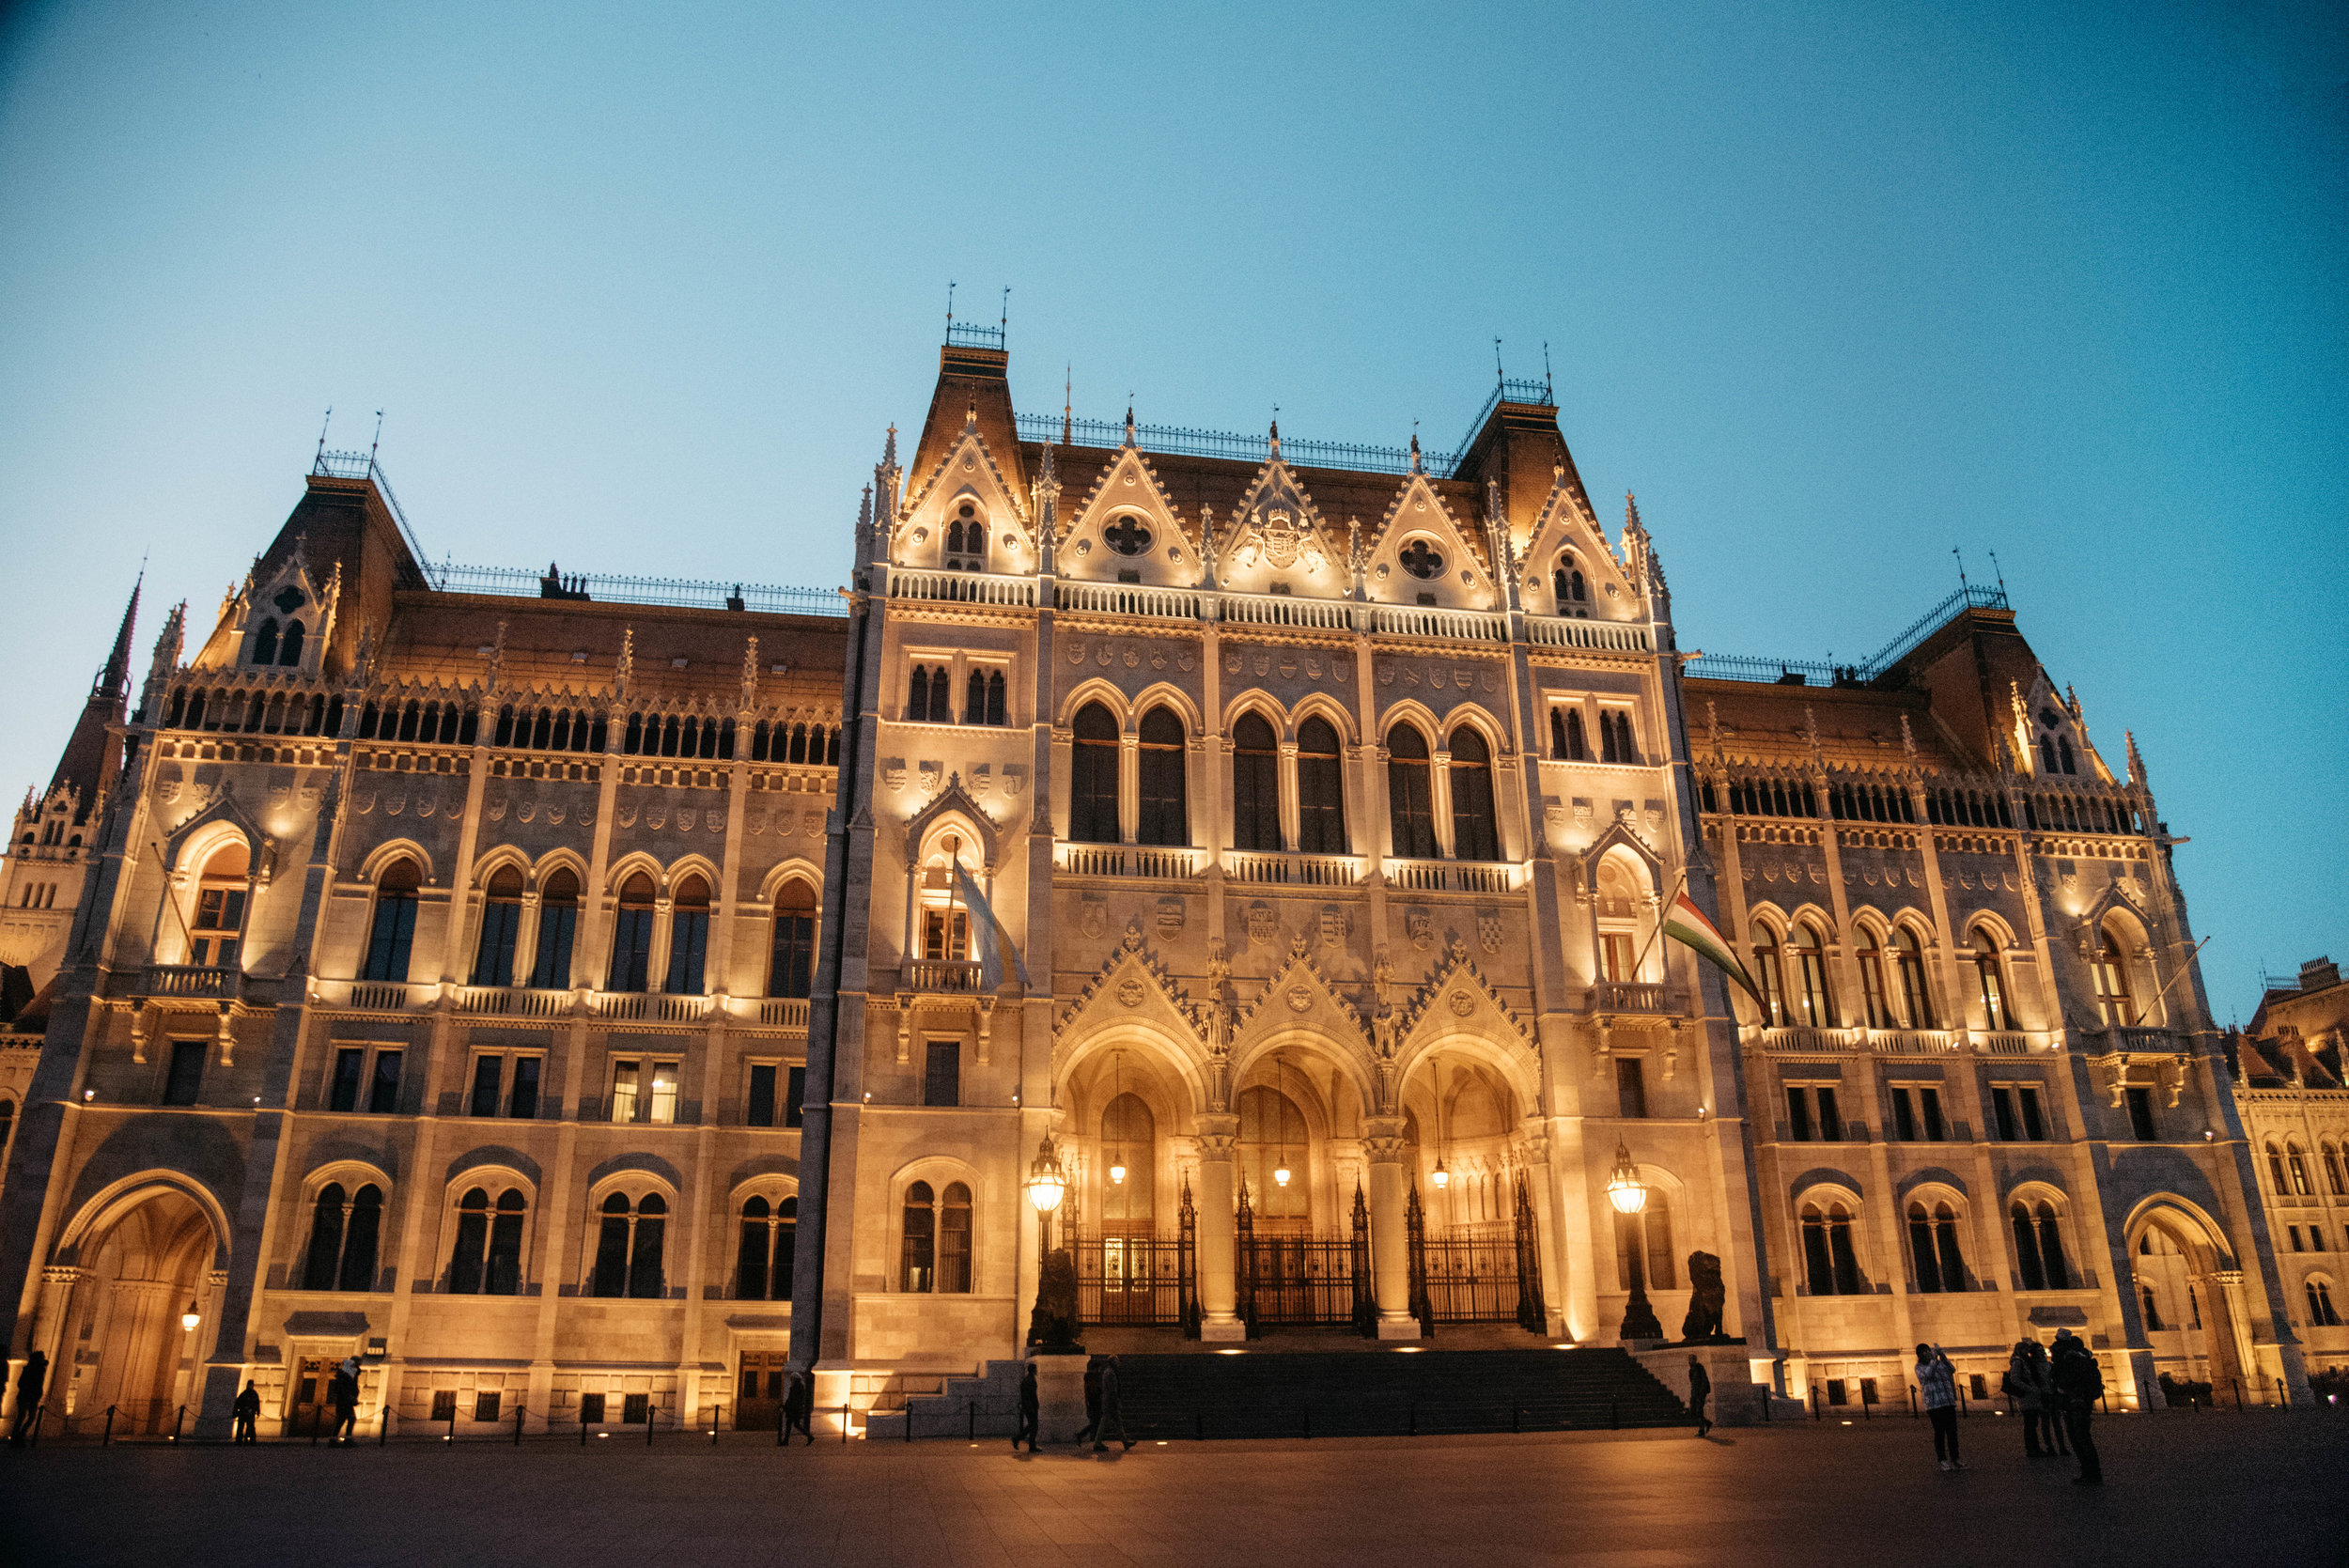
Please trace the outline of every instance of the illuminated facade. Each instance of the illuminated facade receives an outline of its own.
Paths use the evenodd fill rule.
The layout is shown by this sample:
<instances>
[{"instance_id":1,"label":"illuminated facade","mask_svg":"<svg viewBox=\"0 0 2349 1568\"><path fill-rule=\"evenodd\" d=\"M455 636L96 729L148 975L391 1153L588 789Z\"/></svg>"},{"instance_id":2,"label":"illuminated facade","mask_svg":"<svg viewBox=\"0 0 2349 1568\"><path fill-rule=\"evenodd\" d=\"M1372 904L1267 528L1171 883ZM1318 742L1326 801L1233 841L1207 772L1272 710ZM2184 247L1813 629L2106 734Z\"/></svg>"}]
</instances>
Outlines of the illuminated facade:
<instances>
[{"instance_id":1,"label":"illuminated facade","mask_svg":"<svg viewBox=\"0 0 2349 1568\"><path fill-rule=\"evenodd\" d=\"M772 596L655 606L549 573L528 598L480 574L427 572L372 466L322 459L303 502L189 659L176 612L122 731L130 760L105 808L0 1221L12 1358L43 1348L76 1420L114 1404L152 1423L184 1402L215 1427L250 1376L272 1423L307 1421L333 1358L366 1358L365 1411L412 1422L770 1421L786 1356L814 1367L821 1405L886 1408L1022 1346L1043 1235L1026 1184L1048 1139L1067 1184L1049 1234L1075 1258L1087 1322L1212 1342L1311 1326L1401 1341L1482 1321L1584 1343L1678 1336L1698 1250L1720 1260L1724 1324L1762 1381L1854 1398L1927 1337L1985 1372L2018 1334L2075 1324L2131 1389L2154 1373L2123 1253L2147 1233L2174 1236L2210 1304L2207 1358L2298 1379L2251 1170L2141 768L2111 775L1993 596L1974 596L1875 666L1803 685L1682 664L1661 563L1635 511L1605 536L1539 383L1499 388L1458 453L1436 457L1016 415L1001 342L960 332L904 469L893 435L858 522L846 618ZM1766 1013L1657 929L1683 887L1765 978ZM988 970L974 888L1026 966ZM1622 1160L1646 1184L1645 1211L1618 1216L1605 1188Z\"/></svg>"}]
</instances>

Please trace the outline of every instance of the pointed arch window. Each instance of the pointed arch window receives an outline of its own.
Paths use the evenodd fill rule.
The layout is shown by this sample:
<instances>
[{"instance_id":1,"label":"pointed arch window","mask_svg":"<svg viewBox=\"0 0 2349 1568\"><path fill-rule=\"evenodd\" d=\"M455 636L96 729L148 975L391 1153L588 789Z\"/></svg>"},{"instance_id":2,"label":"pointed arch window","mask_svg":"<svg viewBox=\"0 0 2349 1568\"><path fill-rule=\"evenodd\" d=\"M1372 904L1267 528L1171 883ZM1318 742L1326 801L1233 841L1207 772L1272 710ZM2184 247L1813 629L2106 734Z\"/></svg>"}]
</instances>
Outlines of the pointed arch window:
<instances>
[{"instance_id":1,"label":"pointed arch window","mask_svg":"<svg viewBox=\"0 0 2349 1568\"><path fill-rule=\"evenodd\" d=\"M2322 1162L2326 1172L2327 1187L2331 1194L2337 1197L2349 1195L2349 1185L2345 1185L2343 1167L2340 1153L2333 1144L2327 1142L2322 1148ZM6 1121L0 1121L0 1156L5 1156ZM5 1107L0 1107L0 1115L5 1115Z\"/></svg>"},{"instance_id":2,"label":"pointed arch window","mask_svg":"<svg viewBox=\"0 0 2349 1568\"><path fill-rule=\"evenodd\" d=\"M2265 1146L2272 1188L2279 1196L2288 1196L2291 1191L2280 1149L2272 1141Z\"/></svg>"},{"instance_id":3,"label":"pointed arch window","mask_svg":"<svg viewBox=\"0 0 2349 1568\"><path fill-rule=\"evenodd\" d=\"M1973 934L1973 962L1977 974L1986 1030L2006 1031L2015 1028L2008 1007L1997 941L1987 929L1977 927Z\"/></svg>"},{"instance_id":4,"label":"pointed arch window","mask_svg":"<svg viewBox=\"0 0 2349 1568\"><path fill-rule=\"evenodd\" d=\"M2018 1271L2025 1290L2061 1290L2073 1287L2054 1205L2043 1199L2034 1204L2019 1199L2011 1204L2010 1215L2015 1244Z\"/></svg>"},{"instance_id":5,"label":"pointed arch window","mask_svg":"<svg viewBox=\"0 0 2349 1568\"><path fill-rule=\"evenodd\" d=\"M1557 600L1562 612L1570 604L1579 604L1587 601L1587 587L1583 572L1572 556L1562 558L1553 574L1553 583Z\"/></svg>"},{"instance_id":6,"label":"pointed arch window","mask_svg":"<svg viewBox=\"0 0 2349 1568\"><path fill-rule=\"evenodd\" d=\"M2307 1281L2305 1291L2309 1306L2309 1324L2313 1327L2339 1327L2342 1323L2331 1297L2328 1281L2320 1277L2311 1277Z\"/></svg>"},{"instance_id":7,"label":"pointed arch window","mask_svg":"<svg viewBox=\"0 0 2349 1568\"><path fill-rule=\"evenodd\" d=\"M450 1293L514 1296L520 1293L524 1220L529 1200L520 1188L506 1188L492 1201L487 1188L474 1187L459 1200L457 1232L448 1272Z\"/></svg>"},{"instance_id":8,"label":"pointed arch window","mask_svg":"<svg viewBox=\"0 0 2349 1568\"><path fill-rule=\"evenodd\" d=\"M1556 760L1580 761L1589 759L1580 713L1561 706L1552 707L1550 717L1552 753Z\"/></svg>"},{"instance_id":9,"label":"pointed arch window","mask_svg":"<svg viewBox=\"0 0 2349 1568\"><path fill-rule=\"evenodd\" d=\"M1906 1027L1913 1029L1932 1029L1935 1025L1921 948L1914 932L1904 927L1895 932L1893 940L1896 970Z\"/></svg>"},{"instance_id":10,"label":"pointed arch window","mask_svg":"<svg viewBox=\"0 0 2349 1568\"><path fill-rule=\"evenodd\" d=\"M1431 762L1424 736L1409 723L1397 723L1388 732L1388 780L1393 854L1400 858L1435 859L1438 852L1433 822Z\"/></svg>"},{"instance_id":11,"label":"pointed arch window","mask_svg":"<svg viewBox=\"0 0 2349 1568\"><path fill-rule=\"evenodd\" d=\"M789 1301L792 1296L798 1200L795 1194L771 1204L764 1196L747 1198L741 1209L737 1268L736 1296L737 1299Z\"/></svg>"},{"instance_id":12,"label":"pointed arch window","mask_svg":"<svg viewBox=\"0 0 2349 1568\"><path fill-rule=\"evenodd\" d=\"M811 995L815 953L816 901L813 890L806 882L794 878L785 884L776 900L770 957L770 994L774 997L805 999Z\"/></svg>"},{"instance_id":13,"label":"pointed arch window","mask_svg":"<svg viewBox=\"0 0 2349 1568\"><path fill-rule=\"evenodd\" d=\"M1629 713L1617 710L1604 710L1599 716L1602 748L1601 762L1637 765L1641 760Z\"/></svg>"},{"instance_id":14,"label":"pointed arch window","mask_svg":"<svg viewBox=\"0 0 2349 1568\"><path fill-rule=\"evenodd\" d=\"M2102 1019L2108 1026L2134 1026L2139 1020L2130 989L2127 956L2113 930L2108 925L2099 929L2095 956L2091 965Z\"/></svg>"},{"instance_id":15,"label":"pointed arch window","mask_svg":"<svg viewBox=\"0 0 2349 1568\"><path fill-rule=\"evenodd\" d=\"M408 977L418 900L419 874L414 861L403 857L385 869L380 877L363 980L403 983Z\"/></svg>"},{"instance_id":16,"label":"pointed arch window","mask_svg":"<svg viewBox=\"0 0 2349 1568\"><path fill-rule=\"evenodd\" d=\"M280 667L292 667L301 664L304 647L305 634L303 623L298 619L292 619L286 624L276 661Z\"/></svg>"},{"instance_id":17,"label":"pointed arch window","mask_svg":"<svg viewBox=\"0 0 2349 1568\"><path fill-rule=\"evenodd\" d=\"M1919 1290L1927 1293L1961 1292L1967 1289L1967 1279L1955 1212L1947 1202L1937 1203L1929 1213L1922 1201L1911 1201L1907 1207L1907 1225Z\"/></svg>"},{"instance_id":18,"label":"pointed arch window","mask_svg":"<svg viewBox=\"0 0 2349 1568\"><path fill-rule=\"evenodd\" d=\"M374 1290L382 1194L377 1186L367 1183L350 1195L338 1182L321 1188L314 1204L313 1223L301 1288L312 1291L368 1292Z\"/></svg>"},{"instance_id":19,"label":"pointed arch window","mask_svg":"<svg viewBox=\"0 0 2349 1568\"><path fill-rule=\"evenodd\" d=\"M1112 844L1122 841L1119 821L1119 730L1108 709L1098 703L1088 703L1077 713L1073 724L1070 838L1073 842Z\"/></svg>"},{"instance_id":20,"label":"pointed arch window","mask_svg":"<svg viewBox=\"0 0 2349 1568\"><path fill-rule=\"evenodd\" d=\"M662 1261L666 1210L665 1200L658 1193L647 1193L632 1203L626 1194L614 1192L602 1203L592 1293L599 1297L661 1298L665 1289Z\"/></svg>"},{"instance_id":21,"label":"pointed arch window","mask_svg":"<svg viewBox=\"0 0 2349 1568\"><path fill-rule=\"evenodd\" d=\"M1500 861L1489 749L1481 732L1465 724L1452 733L1449 775L1452 797L1455 857L1460 861Z\"/></svg>"},{"instance_id":22,"label":"pointed arch window","mask_svg":"<svg viewBox=\"0 0 2349 1568\"><path fill-rule=\"evenodd\" d=\"M530 985L537 988L568 989L571 986L571 960L578 918L580 885L577 877L568 868L558 868L545 879L541 889L538 929Z\"/></svg>"},{"instance_id":23,"label":"pointed arch window","mask_svg":"<svg viewBox=\"0 0 2349 1568\"><path fill-rule=\"evenodd\" d=\"M1823 1207L1815 1203L1805 1205L1801 1218L1809 1294L1814 1296L1860 1295L1862 1286L1852 1236L1852 1217L1847 1207L1839 1201Z\"/></svg>"},{"instance_id":24,"label":"pointed arch window","mask_svg":"<svg viewBox=\"0 0 2349 1568\"><path fill-rule=\"evenodd\" d=\"M615 913L614 943L606 989L616 992L643 992L648 988L650 960L654 943L656 889L649 876L640 871L632 874L622 886Z\"/></svg>"},{"instance_id":25,"label":"pointed arch window","mask_svg":"<svg viewBox=\"0 0 2349 1568\"><path fill-rule=\"evenodd\" d=\"M1298 748L1299 847L1303 853L1341 855L1349 852L1345 817L1341 749L1336 730L1323 718L1310 717L1299 725Z\"/></svg>"},{"instance_id":26,"label":"pointed arch window","mask_svg":"<svg viewBox=\"0 0 2349 1568\"><path fill-rule=\"evenodd\" d=\"M237 967L248 896L250 855L241 840L225 846L208 860L199 881L195 918L191 925L191 962L197 966Z\"/></svg>"},{"instance_id":27,"label":"pointed arch window","mask_svg":"<svg viewBox=\"0 0 2349 1568\"><path fill-rule=\"evenodd\" d=\"M1001 727L1006 724L1006 687L1003 672L999 668L972 667L968 674L964 722L968 724Z\"/></svg>"},{"instance_id":28,"label":"pointed arch window","mask_svg":"<svg viewBox=\"0 0 2349 1568\"><path fill-rule=\"evenodd\" d=\"M1277 738L1262 715L1251 711L1240 716L1232 727L1234 847L1244 850L1277 851L1282 849Z\"/></svg>"},{"instance_id":29,"label":"pointed arch window","mask_svg":"<svg viewBox=\"0 0 2349 1568\"><path fill-rule=\"evenodd\" d=\"M280 638L279 624L273 616L263 621L255 635L250 661L255 666L274 665L277 660Z\"/></svg>"},{"instance_id":30,"label":"pointed arch window","mask_svg":"<svg viewBox=\"0 0 2349 1568\"><path fill-rule=\"evenodd\" d=\"M2076 755L2067 737L2059 737L2057 746L2061 771L2067 775L2077 774Z\"/></svg>"},{"instance_id":31,"label":"pointed arch window","mask_svg":"<svg viewBox=\"0 0 2349 1568\"><path fill-rule=\"evenodd\" d=\"M1887 992L1882 951L1875 933L1862 929L1858 939L1858 962L1862 987L1867 1027L1879 1029L1892 1026Z\"/></svg>"},{"instance_id":32,"label":"pointed arch window","mask_svg":"<svg viewBox=\"0 0 2349 1568\"><path fill-rule=\"evenodd\" d=\"M1806 921L1796 927L1794 934L1794 954L1799 987L1797 997L1800 1023L1816 1028L1833 1028L1836 1021L1822 939L1815 926Z\"/></svg>"},{"instance_id":33,"label":"pointed arch window","mask_svg":"<svg viewBox=\"0 0 2349 1568\"><path fill-rule=\"evenodd\" d=\"M491 877L486 892L483 918L471 984L479 986L507 986L513 983L516 948L520 927L523 884L520 872L510 865L500 867Z\"/></svg>"},{"instance_id":34,"label":"pointed arch window","mask_svg":"<svg viewBox=\"0 0 2349 1568\"><path fill-rule=\"evenodd\" d=\"M1766 1027L1782 1027L1787 1020L1784 977L1780 942L1776 932L1766 924L1757 924L1755 930L1755 978L1760 988Z\"/></svg>"},{"instance_id":35,"label":"pointed arch window","mask_svg":"<svg viewBox=\"0 0 2349 1568\"><path fill-rule=\"evenodd\" d=\"M945 534L945 551L948 568L979 571L986 570L987 528L973 503L966 500L958 504L956 516L949 521Z\"/></svg>"},{"instance_id":36,"label":"pointed arch window","mask_svg":"<svg viewBox=\"0 0 2349 1568\"><path fill-rule=\"evenodd\" d=\"M672 906L670 960L663 990L674 995L700 995L705 991L707 950L710 918L710 895L708 881L697 874L689 874L677 886Z\"/></svg>"},{"instance_id":37,"label":"pointed arch window","mask_svg":"<svg viewBox=\"0 0 2349 1568\"><path fill-rule=\"evenodd\" d=\"M2286 1162L2291 1183L2289 1193L2298 1196L2311 1196L2312 1190L2305 1154L2297 1142L2288 1142L2286 1146Z\"/></svg>"},{"instance_id":38,"label":"pointed arch window","mask_svg":"<svg viewBox=\"0 0 2349 1568\"><path fill-rule=\"evenodd\" d=\"M934 1189L926 1182L916 1181L908 1187L903 1204L899 1291L911 1294L927 1294L934 1290L937 1255L937 1234Z\"/></svg>"},{"instance_id":39,"label":"pointed arch window","mask_svg":"<svg viewBox=\"0 0 2349 1568\"><path fill-rule=\"evenodd\" d=\"M1139 730L1139 803L1137 842L1145 845L1178 846L1190 845L1187 800L1187 737L1182 722L1169 707L1157 706L1144 715ZM1114 809L1112 801L1112 818L1113 833Z\"/></svg>"},{"instance_id":40,"label":"pointed arch window","mask_svg":"<svg viewBox=\"0 0 2349 1568\"><path fill-rule=\"evenodd\" d=\"M945 667L915 664L910 676L905 718L909 722L952 723L951 704L952 696L950 673Z\"/></svg>"}]
</instances>

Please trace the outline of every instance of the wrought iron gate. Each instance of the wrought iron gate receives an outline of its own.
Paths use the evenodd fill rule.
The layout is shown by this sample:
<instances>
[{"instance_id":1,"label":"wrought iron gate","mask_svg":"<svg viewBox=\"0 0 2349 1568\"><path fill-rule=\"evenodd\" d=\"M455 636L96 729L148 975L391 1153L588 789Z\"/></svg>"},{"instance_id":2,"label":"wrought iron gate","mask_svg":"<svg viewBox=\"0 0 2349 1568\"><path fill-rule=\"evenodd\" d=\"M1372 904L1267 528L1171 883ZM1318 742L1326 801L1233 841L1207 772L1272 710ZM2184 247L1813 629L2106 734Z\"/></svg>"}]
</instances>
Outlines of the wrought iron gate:
<instances>
[{"instance_id":1,"label":"wrought iron gate","mask_svg":"<svg viewBox=\"0 0 2349 1568\"><path fill-rule=\"evenodd\" d=\"M1242 1181L1235 1236L1237 1309L1252 1338L1266 1325L1349 1327L1366 1334L1375 1332L1376 1310L1370 1265L1367 1207L1358 1190L1350 1234L1344 1236L1295 1234L1257 1234L1252 1203Z\"/></svg>"},{"instance_id":2,"label":"wrought iron gate","mask_svg":"<svg viewBox=\"0 0 2349 1568\"><path fill-rule=\"evenodd\" d=\"M1182 1191L1179 1234L1171 1237L1143 1233L1078 1235L1069 1244L1077 1269L1080 1321L1085 1325L1180 1326L1190 1338L1198 1334L1199 1316L1196 1261L1196 1219L1188 1181Z\"/></svg>"},{"instance_id":3,"label":"wrought iron gate","mask_svg":"<svg viewBox=\"0 0 2349 1568\"><path fill-rule=\"evenodd\" d=\"M1408 1193L1406 1232L1410 1251L1410 1310L1424 1336L1433 1336L1439 1323L1514 1322L1536 1334L1546 1328L1537 1234L1529 1187L1522 1172L1517 1178L1514 1221L1511 1229L1462 1230L1430 1236L1415 1184Z\"/></svg>"}]
</instances>

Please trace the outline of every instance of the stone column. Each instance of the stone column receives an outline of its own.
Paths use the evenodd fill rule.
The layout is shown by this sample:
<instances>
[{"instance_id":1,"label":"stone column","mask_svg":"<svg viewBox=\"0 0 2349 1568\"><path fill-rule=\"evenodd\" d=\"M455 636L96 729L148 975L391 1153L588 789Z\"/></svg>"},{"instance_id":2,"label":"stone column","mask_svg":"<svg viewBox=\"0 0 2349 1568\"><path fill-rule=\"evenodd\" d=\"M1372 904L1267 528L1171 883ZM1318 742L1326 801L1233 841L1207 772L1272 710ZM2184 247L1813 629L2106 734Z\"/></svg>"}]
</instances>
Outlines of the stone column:
<instances>
[{"instance_id":1,"label":"stone column","mask_svg":"<svg viewBox=\"0 0 2349 1568\"><path fill-rule=\"evenodd\" d=\"M1364 1119L1363 1149L1369 1161L1369 1199L1375 1296L1378 1312L1377 1337L1382 1340L1417 1340L1420 1336L1419 1323L1410 1312L1408 1243L1406 1210L1407 1157L1400 1118L1374 1117Z\"/></svg>"},{"instance_id":2,"label":"stone column","mask_svg":"<svg viewBox=\"0 0 2349 1568\"><path fill-rule=\"evenodd\" d=\"M1233 1112L1214 1112L1198 1117L1200 1163L1197 1197L1198 1231L1198 1267L1204 1342L1244 1340L1245 1328L1236 1314L1236 1187L1233 1164L1238 1119Z\"/></svg>"}]
</instances>

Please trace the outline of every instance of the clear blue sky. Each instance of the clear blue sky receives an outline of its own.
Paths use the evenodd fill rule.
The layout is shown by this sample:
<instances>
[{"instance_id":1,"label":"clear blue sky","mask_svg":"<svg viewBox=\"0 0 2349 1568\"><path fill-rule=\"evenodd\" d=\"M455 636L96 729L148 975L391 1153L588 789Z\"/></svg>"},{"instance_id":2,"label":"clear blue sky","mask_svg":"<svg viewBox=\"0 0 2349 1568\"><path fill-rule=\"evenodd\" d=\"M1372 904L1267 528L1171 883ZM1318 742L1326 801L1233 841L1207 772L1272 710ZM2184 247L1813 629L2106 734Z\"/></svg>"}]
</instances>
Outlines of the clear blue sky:
<instances>
[{"instance_id":1,"label":"clear blue sky","mask_svg":"<svg viewBox=\"0 0 2349 1568\"><path fill-rule=\"evenodd\" d=\"M1256 429L1277 403L1291 435L1450 447L1489 388L1496 334L1514 374L1536 374L1548 341L1566 434L1595 497L1636 490L1670 572L1685 645L1786 656L1862 656L1954 584L1953 544L1979 576L1996 549L2027 634L2114 762L2133 727L2171 825L2218 1015L2250 1014L2258 967L2349 953L2343 476L2349 475L2349 27L2340 6L1890 6L1393 8L706 8L19 5L0 39L0 537L8 561L0 781L45 782L143 552L152 552L141 664L165 602L185 596L201 626L295 501L325 405L339 444L361 444L383 408L385 466L428 551L464 562L835 584L857 497L889 422L916 425L926 403L949 278L982 318L1009 285L1015 396L1051 409L1071 364L1080 412Z\"/></svg>"}]
</instances>

